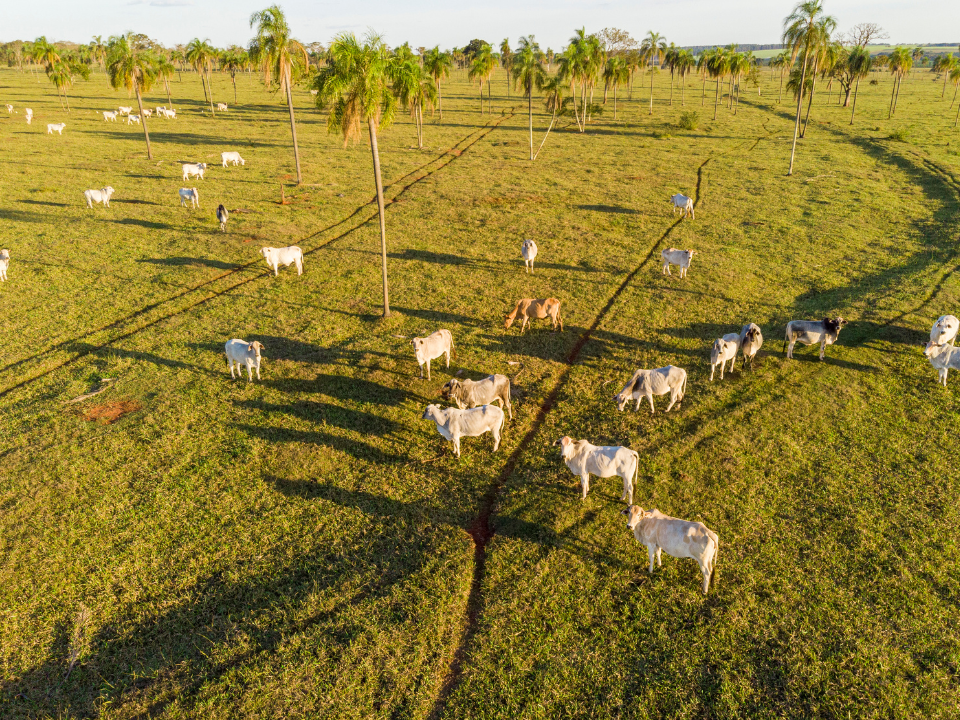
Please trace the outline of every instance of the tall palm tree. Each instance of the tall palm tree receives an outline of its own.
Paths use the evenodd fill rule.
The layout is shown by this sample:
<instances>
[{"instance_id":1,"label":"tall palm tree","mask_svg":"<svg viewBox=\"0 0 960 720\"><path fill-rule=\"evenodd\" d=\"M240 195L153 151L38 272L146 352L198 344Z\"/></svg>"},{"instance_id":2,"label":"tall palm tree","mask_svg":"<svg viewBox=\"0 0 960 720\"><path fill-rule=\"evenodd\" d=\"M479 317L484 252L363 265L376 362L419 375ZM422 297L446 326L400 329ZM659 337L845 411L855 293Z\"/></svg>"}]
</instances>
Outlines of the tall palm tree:
<instances>
[{"instance_id":1,"label":"tall palm tree","mask_svg":"<svg viewBox=\"0 0 960 720\"><path fill-rule=\"evenodd\" d=\"M633 78L640 65L640 59L639 50L635 49L631 49L624 54L624 60L629 73L628 88L628 99L632 101Z\"/></svg>"},{"instance_id":2,"label":"tall palm tree","mask_svg":"<svg viewBox=\"0 0 960 720\"><path fill-rule=\"evenodd\" d=\"M484 43L472 58L468 75L469 79L477 81L479 86L480 108L481 115L483 111L483 96L482 92L484 83L488 82L493 70L497 66L497 61L492 52L492 48L489 44ZM490 102L488 98L488 112L490 112Z\"/></svg>"},{"instance_id":3,"label":"tall palm tree","mask_svg":"<svg viewBox=\"0 0 960 720\"><path fill-rule=\"evenodd\" d=\"M803 63L800 78L800 84L801 92L799 93L790 163L787 175L792 176L797 141L799 134L803 94L802 89L805 85L808 59L813 48L820 36L819 22L829 16L823 16L822 0L806 0L797 4L791 14L783 21L784 28L782 38L783 44L789 48L791 63L795 61L798 55L802 53L803 57Z\"/></svg>"},{"instance_id":4,"label":"tall palm tree","mask_svg":"<svg viewBox=\"0 0 960 720\"><path fill-rule=\"evenodd\" d=\"M211 113L215 114L212 95L212 87L209 87L209 73L212 67L214 51L208 40L201 40L195 37L186 47L185 58L200 76L203 87L205 98L210 104Z\"/></svg>"},{"instance_id":5,"label":"tall palm tree","mask_svg":"<svg viewBox=\"0 0 960 720\"><path fill-rule=\"evenodd\" d=\"M655 65L661 64L667 51L667 46L664 37L658 33L650 31L645 39L642 41L640 49L641 58L644 64L650 67L651 74L650 91L650 99L649 114L653 115L653 85Z\"/></svg>"},{"instance_id":6,"label":"tall palm tree","mask_svg":"<svg viewBox=\"0 0 960 720\"><path fill-rule=\"evenodd\" d=\"M564 107L566 100L564 97L564 91L568 87L565 81L556 76L548 78L544 83L543 87L546 109L552 112L552 116L551 121L537 151L533 156L533 160L536 160L548 136L554 125L558 113L564 112Z\"/></svg>"},{"instance_id":7,"label":"tall palm tree","mask_svg":"<svg viewBox=\"0 0 960 720\"><path fill-rule=\"evenodd\" d=\"M385 129L391 123L395 110L395 98L389 85L391 56L381 37L370 30L361 44L352 33L342 33L335 38L328 51L327 64L315 77L312 88L318 90L317 105L322 108L329 101L333 106L328 117L328 130L343 133L345 146L351 139L355 142L360 139L362 124L367 123L372 153L380 223L384 310L384 316L390 316L387 268L385 213L377 138L378 129Z\"/></svg>"},{"instance_id":8,"label":"tall palm tree","mask_svg":"<svg viewBox=\"0 0 960 720\"><path fill-rule=\"evenodd\" d=\"M669 104L672 106L673 101L674 81L674 77L676 69L676 62L680 49L676 47L675 43L671 42L665 51L662 66L665 68L669 68L671 80L671 88Z\"/></svg>"},{"instance_id":9,"label":"tall palm tree","mask_svg":"<svg viewBox=\"0 0 960 720\"><path fill-rule=\"evenodd\" d=\"M713 119L716 121L720 99L720 84L722 79L726 77L730 70L730 56L726 50L718 47L710 54L705 68L712 78L716 79L715 111Z\"/></svg>"},{"instance_id":10,"label":"tall palm tree","mask_svg":"<svg viewBox=\"0 0 960 720\"><path fill-rule=\"evenodd\" d=\"M500 45L500 61L506 73L506 80L507 96L509 99L510 85L512 52L509 43L509 39L505 38Z\"/></svg>"},{"instance_id":11,"label":"tall palm tree","mask_svg":"<svg viewBox=\"0 0 960 720\"><path fill-rule=\"evenodd\" d=\"M618 87L625 84L629 81L629 73L625 61L619 54L609 58L604 68L603 76L606 84L613 89L614 99L614 120L617 120L617 101Z\"/></svg>"},{"instance_id":12,"label":"tall palm tree","mask_svg":"<svg viewBox=\"0 0 960 720\"><path fill-rule=\"evenodd\" d=\"M236 72L242 72L249 64L249 57L246 51L241 48L234 48L225 51L221 56L220 61L220 69L229 73L233 85L235 96L234 104L237 104Z\"/></svg>"},{"instance_id":13,"label":"tall palm tree","mask_svg":"<svg viewBox=\"0 0 960 720\"><path fill-rule=\"evenodd\" d=\"M696 66L696 59L691 51L682 48L678 53L675 62L680 80L681 92L681 104L685 107L685 79L687 75L691 73Z\"/></svg>"},{"instance_id":14,"label":"tall palm tree","mask_svg":"<svg viewBox=\"0 0 960 720\"><path fill-rule=\"evenodd\" d=\"M810 48L811 56L813 63L811 75L812 81L808 105L803 126L800 132L800 137L804 138L816 89L817 77L828 70L834 57L834 53L830 39L832 34L836 27L836 20L831 16L819 18L815 26Z\"/></svg>"},{"instance_id":15,"label":"tall palm tree","mask_svg":"<svg viewBox=\"0 0 960 720\"><path fill-rule=\"evenodd\" d=\"M61 106L70 112L69 100L67 96L67 89L72 86L76 76L80 76L85 80L89 78L90 72L89 66L76 56L65 56L47 66L46 71L48 77L58 90L58 97L61 102Z\"/></svg>"},{"instance_id":16,"label":"tall palm tree","mask_svg":"<svg viewBox=\"0 0 960 720\"><path fill-rule=\"evenodd\" d=\"M125 35L111 37L108 43L107 72L113 89L125 88L128 92L134 91L137 98L138 108L147 148L147 158L153 160L146 118L143 111L142 94L150 90L157 76L155 54L148 49L140 46L134 41L132 32Z\"/></svg>"},{"instance_id":17,"label":"tall palm tree","mask_svg":"<svg viewBox=\"0 0 960 720\"><path fill-rule=\"evenodd\" d=\"M957 89L960 89L960 67L954 67L950 74L950 79L955 88L954 98L956 99ZM955 129L960 121L960 103L958 103L958 109L957 116L955 120Z\"/></svg>"},{"instance_id":18,"label":"tall palm tree","mask_svg":"<svg viewBox=\"0 0 960 720\"><path fill-rule=\"evenodd\" d=\"M94 35L89 45L93 61L94 60L101 68L101 70L105 72L105 64L107 49L107 47L103 40L101 35Z\"/></svg>"},{"instance_id":19,"label":"tall palm tree","mask_svg":"<svg viewBox=\"0 0 960 720\"><path fill-rule=\"evenodd\" d=\"M533 143L532 101L534 87L538 91L542 89L546 80L546 72L543 66L543 54L533 35L519 38L519 44L516 52L511 57L511 72L517 88L523 91L528 100L529 134L529 142L530 160L534 160Z\"/></svg>"},{"instance_id":20,"label":"tall palm tree","mask_svg":"<svg viewBox=\"0 0 960 720\"><path fill-rule=\"evenodd\" d=\"M557 75L559 79L569 84L573 98L573 102L575 117L580 133L584 132L586 121L585 90L591 70L591 56L592 50L584 28L576 30L567 47L558 60L558 70ZM582 119L578 111L577 88L578 84L580 88Z\"/></svg>"},{"instance_id":21,"label":"tall palm tree","mask_svg":"<svg viewBox=\"0 0 960 720\"><path fill-rule=\"evenodd\" d=\"M429 74L424 70L416 59L402 56L394 57L390 69L393 91L397 98L404 107L408 109L415 123L419 149L423 149L423 110L424 106L432 110L437 99L437 91Z\"/></svg>"},{"instance_id":22,"label":"tall palm tree","mask_svg":"<svg viewBox=\"0 0 960 720\"><path fill-rule=\"evenodd\" d=\"M854 121L857 100L860 80L868 76L872 63L871 57L869 52L864 46L853 47L845 60L850 74L856 83L854 91L853 104L850 123L852 125Z\"/></svg>"},{"instance_id":23,"label":"tall palm tree","mask_svg":"<svg viewBox=\"0 0 960 720\"><path fill-rule=\"evenodd\" d=\"M162 79L166 93L168 97L168 108L173 110L169 81L171 80L176 69L169 57L163 53L156 53L155 58L155 67L158 79Z\"/></svg>"},{"instance_id":24,"label":"tall palm tree","mask_svg":"<svg viewBox=\"0 0 960 720\"><path fill-rule=\"evenodd\" d=\"M261 69L266 86L271 88L274 78L278 82L280 90L286 93L295 160L298 185L302 184L302 179L292 95L292 85L305 71L309 66L308 53L302 44L291 37L291 31L283 12L278 6L274 5L252 14L250 18L250 27L257 26L256 37L250 42L249 51L250 60Z\"/></svg>"},{"instance_id":25,"label":"tall palm tree","mask_svg":"<svg viewBox=\"0 0 960 720\"><path fill-rule=\"evenodd\" d=\"M423 63L424 68L431 76L436 84L438 100L438 109L440 118L442 121L442 102L441 79L449 77L453 61L450 53L440 51L439 46L425 52Z\"/></svg>"},{"instance_id":26,"label":"tall palm tree","mask_svg":"<svg viewBox=\"0 0 960 720\"><path fill-rule=\"evenodd\" d=\"M771 68L775 68L779 69L780 77L780 86L778 99L777 103L780 104L782 100L784 72L789 69L792 64L792 60L786 51L780 53L771 59Z\"/></svg>"},{"instance_id":27,"label":"tall palm tree","mask_svg":"<svg viewBox=\"0 0 960 720\"><path fill-rule=\"evenodd\" d=\"M951 53L938 56L933 66L933 71L943 74L943 83L941 99L945 97L946 84L951 72L956 65L957 60Z\"/></svg>"},{"instance_id":28,"label":"tall palm tree","mask_svg":"<svg viewBox=\"0 0 960 720\"><path fill-rule=\"evenodd\" d=\"M894 83L888 116L888 119L892 117L896 111L899 94L900 85L904 76L910 72L913 64L913 57L911 53L907 48L897 47L890 53L889 70L894 77Z\"/></svg>"}]
</instances>

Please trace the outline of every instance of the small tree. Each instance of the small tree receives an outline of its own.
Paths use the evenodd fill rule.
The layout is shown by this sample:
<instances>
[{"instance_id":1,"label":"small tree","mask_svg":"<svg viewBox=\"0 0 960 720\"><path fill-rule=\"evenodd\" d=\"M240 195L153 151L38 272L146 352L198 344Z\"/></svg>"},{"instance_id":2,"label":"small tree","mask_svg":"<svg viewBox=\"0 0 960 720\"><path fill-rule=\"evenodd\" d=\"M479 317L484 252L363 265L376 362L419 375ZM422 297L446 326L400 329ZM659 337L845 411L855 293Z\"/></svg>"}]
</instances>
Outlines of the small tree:
<instances>
[{"instance_id":1,"label":"small tree","mask_svg":"<svg viewBox=\"0 0 960 720\"><path fill-rule=\"evenodd\" d=\"M146 117L143 111L142 93L149 91L157 76L155 53L146 48L141 47L133 41L132 32L125 35L111 37L108 44L107 71L113 89L125 88L128 92L132 91L136 94L141 124L147 148L147 158L153 160Z\"/></svg>"}]
</instances>

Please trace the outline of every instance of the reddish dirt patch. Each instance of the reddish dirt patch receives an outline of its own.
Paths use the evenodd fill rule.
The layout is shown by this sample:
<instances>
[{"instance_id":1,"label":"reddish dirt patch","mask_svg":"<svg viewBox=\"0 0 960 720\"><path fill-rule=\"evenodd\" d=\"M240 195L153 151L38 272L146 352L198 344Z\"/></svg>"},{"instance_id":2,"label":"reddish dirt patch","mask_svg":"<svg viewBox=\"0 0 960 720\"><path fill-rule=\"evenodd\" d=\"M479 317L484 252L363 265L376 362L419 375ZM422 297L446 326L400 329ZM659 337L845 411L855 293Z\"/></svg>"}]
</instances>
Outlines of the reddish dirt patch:
<instances>
[{"instance_id":1,"label":"reddish dirt patch","mask_svg":"<svg viewBox=\"0 0 960 720\"><path fill-rule=\"evenodd\" d=\"M457 157L461 156L463 151L459 149L455 148L449 150L449 153Z\"/></svg>"},{"instance_id":2,"label":"reddish dirt patch","mask_svg":"<svg viewBox=\"0 0 960 720\"><path fill-rule=\"evenodd\" d=\"M104 424L109 424L114 422L124 415L138 411L144 407L136 401L124 400L116 400L88 408L83 413L84 419L91 422L100 422Z\"/></svg>"}]
</instances>

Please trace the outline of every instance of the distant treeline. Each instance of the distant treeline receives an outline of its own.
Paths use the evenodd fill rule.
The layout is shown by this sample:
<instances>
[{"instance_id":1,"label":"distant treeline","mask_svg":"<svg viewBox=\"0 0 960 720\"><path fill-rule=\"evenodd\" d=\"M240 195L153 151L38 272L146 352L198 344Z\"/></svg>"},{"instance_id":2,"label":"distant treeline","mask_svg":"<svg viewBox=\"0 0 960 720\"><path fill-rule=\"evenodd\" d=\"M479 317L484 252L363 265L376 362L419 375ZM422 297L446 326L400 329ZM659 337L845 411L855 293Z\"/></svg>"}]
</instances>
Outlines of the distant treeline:
<instances>
[{"instance_id":1,"label":"distant treeline","mask_svg":"<svg viewBox=\"0 0 960 720\"><path fill-rule=\"evenodd\" d=\"M744 52L766 50L782 50L785 46L781 44L736 44L737 50ZM705 50L711 50L716 47L724 47L728 44L720 45L716 44L712 45L679 46L683 49L689 50L695 55L699 54Z\"/></svg>"}]
</instances>

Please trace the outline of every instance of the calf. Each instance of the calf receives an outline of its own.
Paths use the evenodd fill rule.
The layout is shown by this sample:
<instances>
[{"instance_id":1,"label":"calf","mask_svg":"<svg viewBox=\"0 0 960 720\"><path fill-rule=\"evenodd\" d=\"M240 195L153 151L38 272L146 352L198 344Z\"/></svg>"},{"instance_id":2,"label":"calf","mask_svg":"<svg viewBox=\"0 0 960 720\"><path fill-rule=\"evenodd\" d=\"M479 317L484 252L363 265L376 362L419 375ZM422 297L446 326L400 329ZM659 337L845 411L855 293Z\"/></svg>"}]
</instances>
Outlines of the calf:
<instances>
[{"instance_id":1,"label":"calf","mask_svg":"<svg viewBox=\"0 0 960 720\"><path fill-rule=\"evenodd\" d=\"M185 181L190 178L188 177L197 176L203 181L204 173L208 164L202 163L192 164L188 163L182 165L183 177L181 178Z\"/></svg>"},{"instance_id":2,"label":"calf","mask_svg":"<svg viewBox=\"0 0 960 720\"><path fill-rule=\"evenodd\" d=\"M127 124L135 123L136 124L140 124L141 120L140 116L135 114L127 114Z\"/></svg>"},{"instance_id":3,"label":"calf","mask_svg":"<svg viewBox=\"0 0 960 720\"><path fill-rule=\"evenodd\" d=\"M673 276L669 265L678 265L680 268L680 277L685 278L693 257L696 251L694 250L681 250L674 248L670 248L662 251L661 256L663 260L662 274L667 274Z\"/></svg>"},{"instance_id":4,"label":"calf","mask_svg":"<svg viewBox=\"0 0 960 720\"><path fill-rule=\"evenodd\" d=\"M33 116L33 112L31 108L26 108L25 111L25 118L28 125L31 124Z\"/></svg>"},{"instance_id":5,"label":"calf","mask_svg":"<svg viewBox=\"0 0 960 720\"><path fill-rule=\"evenodd\" d=\"M131 111L132 113L132 106L130 107L120 106L118 109L118 113L121 115L128 115Z\"/></svg>"},{"instance_id":6,"label":"calf","mask_svg":"<svg viewBox=\"0 0 960 720\"><path fill-rule=\"evenodd\" d=\"M491 404L499 401L502 407L508 411L511 421L512 415L510 381L505 375L495 374L478 381L451 379L442 387L441 394L445 400L452 400L460 409L471 408L486 404Z\"/></svg>"},{"instance_id":7,"label":"calf","mask_svg":"<svg viewBox=\"0 0 960 720\"><path fill-rule=\"evenodd\" d=\"M632 377L619 393L614 396L619 411L623 411L627 403L632 399L636 400L636 411L639 410L642 396L647 398L651 408L651 414L655 414L653 395L661 396L670 393L670 402L665 412L669 412L675 403L682 401L685 394L685 387L687 375L685 370L669 365L658 369L641 369L636 371Z\"/></svg>"},{"instance_id":8,"label":"calf","mask_svg":"<svg viewBox=\"0 0 960 720\"><path fill-rule=\"evenodd\" d=\"M143 116L148 118L152 116L152 111L149 109L144 108L142 112Z\"/></svg>"},{"instance_id":9,"label":"calf","mask_svg":"<svg viewBox=\"0 0 960 720\"><path fill-rule=\"evenodd\" d=\"M10 260L10 255L9 250L3 248L0 252L0 281L7 281L7 271Z\"/></svg>"},{"instance_id":10,"label":"calf","mask_svg":"<svg viewBox=\"0 0 960 720\"><path fill-rule=\"evenodd\" d=\"M115 111L103 111L103 116L105 121L116 122L118 113Z\"/></svg>"},{"instance_id":11,"label":"calf","mask_svg":"<svg viewBox=\"0 0 960 720\"><path fill-rule=\"evenodd\" d=\"M432 403L425 410L421 418L432 420L436 423L437 431L447 440L453 443L455 457L460 458L460 438L465 437L476 437L490 431L494 440L493 452L496 452L499 446L501 429L504 421L504 413L500 408L494 405L484 405L478 408L468 409L446 408L442 409Z\"/></svg>"},{"instance_id":12,"label":"calf","mask_svg":"<svg viewBox=\"0 0 960 720\"><path fill-rule=\"evenodd\" d=\"M246 366L248 373L248 382L252 381L253 371L255 367L257 379L260 380L261 350L266 349L258 340L251 343L241 339L232 339L225 344L225 351L232 378L236 377L234 373L234 366L242 379L242 366Z\"/></svg>"},{"instance_id":13,"label":"calf","mask_svg":"<svg viewBox=\"0 0 960 720\"><path fill-rule=\"evenodd\" d=\"M220 223L220 230L225 231L226 224L228 219L228 212L224 206L220 204L217 209L216 214L217 219Z\"/></svg>"},{"instance_id":14,"label":"calf","mask_svg":"<svg viewBox=\"0 0 960 720\"><path fill-rule=\"evenodd\" d=\"M644 512L642 507L632 505L621 512L627 517L627 526L633 533L637 541L647 546L649 559L649 573L653 573L655 558L658 567L662 567L661 551L665 551L668 555L679 558L690 558L697 561L703 577L702 591L705 596L708 591L719 547L718 535L701 523L682 520L668 516L655 509Z\"/></svg>"},{"instance_id":15,"label":"calf","mask_svg":"<svg viewBox=\"0 0 960 720\"><path fill-rule=\"evenodd\" d=\"M266 261L269 267L273 269L276 277L278 274L278 269L280 265L287 267L292 264L295 264L299 275L302 275L303 263L303 252L298 246L290 246L281 248L265 247L261 249L260 253Z\"/></svg>"},{"instance_id":16,"label":"calf","mask_svg":"<svg viewBox=\"0 0 960 720\"><path fill-rule=\"evenodd\" d=\"M197 188L180 188L179 191L180 202L182 207L186 207L186 202L190 200L192 208L199 208L199 200Z\"/></svg>"},{"instance_id":17,"label":"calf","mask_svg":"<svg viewBox=\"0 0 960 720\"><path fill-rule=\"evenodd\" d=\"M229 108L226 104L222 103L217 103L217 110L225 111Z\"/></svg>"},{"instance_id":18,"label":"calf","mask_svg":"<svg viewBox=\"0 0 960 720\"><path fill-rule=\"evenodd\" d=\"M930 341L936 345L953 344L960 328L960 320L956 317L952 315L945 315L938 318L931 330L930 337Z\"/></svg>"},{"instance_id":19,"label":"calf","mask_svg":"<svg viewBox=\"0 0 960 720\"><path fill-rule=\"evenodd\" d=\"M638 453L631 449L619 446L595 446L584 440L575 441L565 435L553 444L561 447L561 457L571 472L581 480L582 499L586 499L589 489L590 474L603 478L618 476L623 480L623 492L621 500L632 504L634 484L638 468Z\"/></svg>"},{"instance_id":20,"label":"calf","mask_svg":"<svg viewBox=\"0 0 960 720\"><path fill-rule=\"evenodd\" d=\"M60 135L62 135L62 131L66 127L65 123L60 123L56 124L47 124L47 133L51 134L55 131Z\"/></svg>"},{"instance_id":21,"label":"calf","mask_svg":"<svg viewBox=\"0 0 960 720\"><path fill-rule=\"evenodd\" d=\"M721 370L721 381L724 376L724 369L725 363L729 360L731 364L731 372L733 368L739 348L740 335L736 333L724 334L722 338L715 340L711 350L710 360L711 370L710 381L712 382L716 366L719 365Z\"/></svg>"},{"instance_id":22,"label":"calf","mask_svg":"<svg viewBox=\"0 0 960 720\"><path fill-rule=\"evenodd\" d=\"M412 343L415 353L415 357L420 369L420 377L423 378L423 368L426 364L427 372L427 380L430 380L430 361L437 358L446 355L446 367L449 368L450 355L454 347L452 336L449 330L441 329L424 338L418 337L413 338Z\"/></svg>"},{"instance_id":23,"label":"calf","mask_svg":"<svg viewBox=\"0 0 960 720\"><path fill-rule=\"evenodd\" d=\"M949 369L960 370L960 348L947 344L937 344L930 340L925 347L924 354L929 360L931 364L938 372L939 377L938 380L945 388L947 385L947 378Z\"/></svg>"},{"instance_id":24,"label":"calf","mask_svg":"<svg viewBox=\"0 0 960 720\"><path fill-rule=\"evenodd\" d=\"M676 194L670 198L674 215L679 208L681 218L688 216L694 219L694 200L691 198L680 194Z\"/></svg>"},{"instance_id":25,"label":"calf","mask_svg":"<svg viewBox=\"0 0 960 720\"><path fill-rule=\"evenodd\" d=\"M534 240L530 239L525 239L522 244L521 250L522 256L524 260L527 273L532 273L535 259L538 253L538 248Z\"/></svg>"},{"instance_id":26,"label":"calf","mask_svg":"<svg viewBox=\"0 0 960 720\"><path fill-rule=\"evenodd\" d=\"M6 107L8 114L12 114L14 109L14 106L10 104L6 104Z\"/></svg>"},{"instance_id":27,"label":"calf","mask_svg":"<svg viewBox=\"0 0 960 720\"><path fill-rule=\"evenodd\" d=\"M754 358L759 350L763 343L763 339L760 327L753 323L749 323L742 328L739 338L739 342L743 355L743 363L745 367L748 360L752 369Z\"/></svg>"},{"instance_id":28,"label":"calf","mask_svg":"<svg viewBox=\"0 0 960 720\"><path fill-rule=\"evenodd\" d=\"M561 308L560 301L554 298L544 299L524 299L518 300L513 311L505 317L505 328L509 330L518 315L522 318L521 335L531 319L543 319L549 317L552 323L552 327L555 331L559 324L559 330L563 332L563 324L560 312Z\"/></svg>"},{"instance_id":29,"label":"calf","mask_svg":"<svg viewBox=\"0 0 960 720\"><path fill-rule=\"evenodd\" d=\"M232 162L234 166L238 165L245 165L244 159L240 156L239 152L231 151L233 152L225 152L221 153L223 167L227 167L229 162Z\"/></svg>"},{"instance_id":30,"label":"calf","mask_svg":"<svg viewBox=\"0 0 960 720\"><path fill-rule=\"evenodd\" d=\"M792 360L795 343L799 342L804 345L820 344L819 360L823 361L826 346L835 343L842 328L847 323L841 316L834 319L826 318L820 321L791 321L787 323L785 335L786 357Z\"/></svg>"},{"instance_id":31,"label":"calf","mask_svg":"<svg viewBox=\"0 0 960 720\"><path fill-rule=\"evenodd\" d=\"M110 197L115 192L113 188L109 186L99 189L88 189L83 193L87 203L88 207L92 209L94 202L98 203L102 203L105 207L109 207Z\"/></svg>"}]
</instances>

